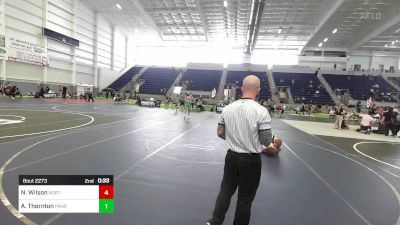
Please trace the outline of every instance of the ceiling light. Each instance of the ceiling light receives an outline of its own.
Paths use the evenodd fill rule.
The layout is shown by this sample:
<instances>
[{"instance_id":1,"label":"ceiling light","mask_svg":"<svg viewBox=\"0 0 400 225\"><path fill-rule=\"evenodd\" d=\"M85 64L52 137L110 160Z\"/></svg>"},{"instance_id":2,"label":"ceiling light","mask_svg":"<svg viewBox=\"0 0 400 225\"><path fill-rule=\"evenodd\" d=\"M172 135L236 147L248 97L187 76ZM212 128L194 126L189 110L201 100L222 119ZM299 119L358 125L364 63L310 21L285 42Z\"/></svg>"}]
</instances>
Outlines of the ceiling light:
<instances>
[{"instance_id":1,"label":"ceiling light","mask_svg":"<svg viewBox=\"0 0 400 225\"><path fill-rule=\"evenodd\" d=\"M318 46L321 47L322 47L323 43L321 41L321 44L320 42Z\"/></svg>"},{"instance_id":2,"label":"ceiling light","mask_svg":"<svg viewBox=\"0 0 400 225\"><path fill-rule=\"evenodd\" d=\"M395 43L395 41L393 41L392 44L393 46Z\"/></svg>"},{"instance_id":3,"label":"ceiling light","mask_svg":"<svg viewBox=\"0 0 400 225\"><path fill-rule=\"evenodd\" d=\"M282 29L278 29L278 30L279 35L282 31Z\"/></svg>"},{"instance_id":4,"label":"ceiling light","mask_svg":"<svg viewBox=\"0 0 400 225\"><path fill-rule=\"evenodd\" d=\"M335 28L332 32L334 35L337 31L337 28Z\"/></svg>"},{"instance_id":5,"label":"ceiling light","mask_svg":"<svg viewBox=\"0 0 400 225\"><path fill-rule=\"evenodd\" d=\"M395 42L400 42L397 40L395 40Z\"/></svg>"},{"instance_id":6,"label":"ceiling light","mask_svg":"<svg viewBox=\"0 0 400 225\"><path fill-rule=\"evenodd\" d=\"M326 38L325 37L324 42L327 42L328 40L328 38Z\"/></svg>"},{"instance_id":7,"label":"ceiling light","mask_svg":"<svg viewBox=\"0 0 400 225\"><path fill-rule=\"evenodd\" d=\"M223 2L225 8L227 8L228 4L227 0L224 0L224 4Z\"/></svg>"},{"instance_id":8,"label":"ceiling light","mask_svg":"<svg viewBox=\"0 0 400 225\"><path fill-rule=\"evenodd\" d=\"M122 9L121 5L117 3L116 6L120 11Z\"/></svg>"},{"instance_id":9,"label":"ceiling light","mask_svg":"<svg viewBox=\"0 0 400 225\"><path fill-rule=\"evenodd\" d=\"M387 44L383 47L387 48L389 46Z\"/></svg>"}]
</instances>

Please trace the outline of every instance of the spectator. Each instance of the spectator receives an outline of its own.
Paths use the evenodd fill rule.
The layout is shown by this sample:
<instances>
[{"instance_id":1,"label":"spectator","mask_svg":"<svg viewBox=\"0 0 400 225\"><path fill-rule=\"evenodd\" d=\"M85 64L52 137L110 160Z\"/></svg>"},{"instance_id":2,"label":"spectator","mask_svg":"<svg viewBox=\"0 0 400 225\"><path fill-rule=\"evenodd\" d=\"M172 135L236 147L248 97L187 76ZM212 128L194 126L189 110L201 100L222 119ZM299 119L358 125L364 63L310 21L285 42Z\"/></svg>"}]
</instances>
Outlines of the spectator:
<instances>
[{"instance_id":1,"label":"spectator","mask_svg":"<svg viewBox=\"0 0 400 225\"><path fill-rule=\"evenodd\" d=\"M392 120L394 115L392 106L391 108L390 106L387 111L383 113L383 115L381 121L382 125L384 125L384 135L387 136L389 135L389 130L392 130L392 133L394 133L393 131L393 127Z\"/></svg>"},{"instance_id":2,"label":"spectator","mask_svg":"<svg viewBox=\"0 0 400 225\"><path fill-rule=\"evenodd\" d=\"M93 95L92 91L88 91L87 96L87 100L89 103L91 99L93 103L94 102Z\"/></svg>"},{"instance_id":3,"label":"spectator","mask_svg":"<svg viewBox=\"0 0 400 225\"><path fill-rule=\"evenodd\" d=\"M309 103L307 108L307 112L310 117L312 110L312 105L313 104Z\"/></svg>"},{"instance_id":4,"label":"spectator","mask_svg":"<svg viewBox=\"0 0 400 225\"><path fill-rule=\"evenodd\" d=\"M365 134L370 134L371 130L371 126L373 125L373 119L371 115L367 114L360 114L361 118L360 128L356 130L359 132L365 132Z\"/></svg>"},{"instance_id":5,"label":"spectator","mask_svg":"<svg viewBox=\"0 0 400 225\"><path fill-rule=\"evenodd\" d=\"M300 107L297 105L295 109L295 113L298 114L300 113Z\"/></svg>"},{"instance_id":6,"label":"spectator","mask_svg":"<svg viewBox=\"0 0 400 225\"><path fill-rule=\"evenodd\" d=\"M357 113L361 113L361 101L358 101L356 105L356 109Z\"/></svg>"},{"instance_id":7,"label":"spectator","mask_svg":"<svg viewBox=\"0 0 400 225\"><path fill-rule=\"evenodd\" d=\"M332 119L336 117L335 112L335 107L332 107L329 111L329 117Z\"/></svg>"},{"instance_id":8,"label":"spectator","mask_svg":"<svg viewBox=\"0 0 400 225\"><path fill-rule=\"evenodd\" d=\"M17 88L15 85L11 87L11 89L9 97L15 99L16 95L16 92Z\"/></svg>"},{"instance_id":9,"label":"spectator","mask_svg":"<svg viewBox=\"0 0 400 225\"><path fill-rule=\"evenodd\" d=\"M335 112L336 118L335 125L335 129L337 129L341 130L342 128L343 116L344 110L342 105L335 107Z\"/></svg>"},{"instance_id":10,"label":"spectator","mask_svg":"<svg viewBox=\"0 0 400 225\"><path fill-rule=\"evenodd\" d=\"M17 86L15 92L15 96L20 96L18 97L22 98L22 95L19 90Z\"/></svg>"},{"instance_id":11,"label":"spectator","mask_svg":"<svg viewBox=\"0 0 400 225\"><path fill-rule=\"evenodd\" d=\"M394 108L393 111L393 117L392 121L393 125L391 126L393 126L392 133L393 136L397 136L398 133L400 129L400 114L398 108Z\"/></svg>"},{"instance_id":12,"label":"spectator","mask_svg":"<svg viewBox=\"0 0 400 225\"><path fill-rule=\"evenodd\" d=\"M303 116L305 114L306 108L305 104L303 102L302 104L300 112L302 113Z\"/></svg>"},{"instance_id":13,"label":"spectator","mask_svg":"<svg viewBox=\"0 0 400 225\"><path fill-rule=\"evenodd\" d=\"M10 97L11 88L11 84L8 82L7 81L5 88L4 86L4 91L5 95Z\"/></svg>"},{"instance_id":14,"label":"spectator","mask_svg":"<svg viewBox=\"0 0 400 225\"><path fill-rule=\"evenodd\" d=\"M66 98L67 87L65 86L63 86L62 89L62 98Z\"/></svg>"}]
</instances>

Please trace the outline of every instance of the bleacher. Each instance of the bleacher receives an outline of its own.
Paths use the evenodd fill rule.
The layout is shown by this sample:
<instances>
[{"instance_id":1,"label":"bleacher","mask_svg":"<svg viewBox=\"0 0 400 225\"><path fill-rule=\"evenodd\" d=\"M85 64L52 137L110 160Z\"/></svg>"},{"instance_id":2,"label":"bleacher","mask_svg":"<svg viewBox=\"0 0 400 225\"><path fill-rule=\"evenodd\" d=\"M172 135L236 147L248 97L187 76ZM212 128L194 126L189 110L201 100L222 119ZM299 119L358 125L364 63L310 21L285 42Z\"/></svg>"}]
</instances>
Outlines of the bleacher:
<instances>
[{"instance_id":1,"label":"bleacher","mask_svg":"<svg viewBox=\"0 0 400 225\"><path fill-rule=\"evenodd\" d=\"M218 89L222 73L222 71L220 70L207 70L191 69L187 69L183 76L182 77L181 81L187 81L187 90L204 91L211 91L215 88L217 91Z\"/></svg>"},{"instance_id":2,"label":"bleacher","mask_svg":"<svg viewBox=\"0 0 400 225\"><path fill-rule=\"evenodd\" d=\"M150 68L143 73L139 79L144 80L144 82L140 87L139 93L154 94L165 94L173 83L177 77L180 71L176 69L166 68Z\"/></svg>"},{"instance_id":3,"label":"bleacher","mask_svg":"<svg viewBox=\"0 0 400 225\"><path fill-rule=\"evenodd\" d=\"M116 80L111 84L107 87L113 89L118 92L121 89L130 82L135 75L140 72L140 70L144 67L137 67L135 66L130 69L122 75Z\"/></svg>"},{"instance_id":4,"label":"bleacher","mask_svg":"<svg viewBox=\"0 0 400 225\"><path fill-rule=\"evenodd\" d=\"M261 83L261 88L259 98L262 99L270 99L271 95L268 81L267 77L266 72L261 72L241 71L228 71L226 80L226 84L227 86L235 84L239 87L238 88L236 92L236 99L241 97L242 93L241 88L243 79L248 75L254 75L256 76L260 79Z\"/></svg>"},{"instance_id":5,"label":"bleacher","mask_svg":"<svg viewBox=\"0 0 400 225\"><path fill-rule=\"evenodd\" d=\"M371 95L371 89L374 89L374 96L376 101L382 101L381 93L388 93L395 92L394 88L388 83L386 81L383 77L379 76L365 75L360 76L356 75L344 75L324 74L323 76L329 84L333 90L342 89L349 90L349 93L352 98L358 100L367 100ZM395 99L385 101L391 102L395 102ZM377 85L380 87L373 87Z\"/></svg>"},{"instance_id":6,"label":"bleacher","mask_svg":"<svg viewBox=\"0 0 400 225\"><path fill-rule=\"evenodd\" d=\"M388 77L388 79L398 86L399 88L400 86L400 77Z\"/></svg>"},{"instance_id":7,"label":"bleacher","mask_svg":"<svg viewBox=\"0 0 400 225\"><path fill-rule=\"evenodd\" d=\"M300 103L300 102L316 104L333 104L334 102L328 93L319 80L316 74L304 73L293 73L277 72L273 72L274 81L277 87L290 87L291 94L295 103ZM305 100L300 100L304 97Z\"/></svg>"}]
</instances>

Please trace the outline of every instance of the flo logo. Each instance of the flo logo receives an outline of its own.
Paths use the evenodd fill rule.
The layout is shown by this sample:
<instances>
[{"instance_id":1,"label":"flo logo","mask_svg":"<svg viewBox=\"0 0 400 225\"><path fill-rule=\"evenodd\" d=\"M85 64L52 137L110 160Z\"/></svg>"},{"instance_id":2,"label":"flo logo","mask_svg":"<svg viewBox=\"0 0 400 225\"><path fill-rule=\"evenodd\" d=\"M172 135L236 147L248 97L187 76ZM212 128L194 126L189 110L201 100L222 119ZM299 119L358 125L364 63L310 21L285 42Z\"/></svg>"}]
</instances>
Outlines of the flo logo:
<instances>
[{"instance_id":1,"label":"flo logo","mask_svg":"<svg viewBox=\"0 0 400 225\"><path fill-rule=\"evenodd\" d=\"M360 17L361 20L380 20L382 17L382 13L380 12L375 12L368 11L360 13L361 14Z\"/></svg>"},{"instance_id":2,"label":"flo logo","mask_svg":"<svg viewBox=\"0 0 400 225\"><path fill-rule=\"evenodd\" d=\"M0 113L0 126L5 125L21 123L25 122L25 117L13 115L1 115Z\"/></svg>"}]
</instances>

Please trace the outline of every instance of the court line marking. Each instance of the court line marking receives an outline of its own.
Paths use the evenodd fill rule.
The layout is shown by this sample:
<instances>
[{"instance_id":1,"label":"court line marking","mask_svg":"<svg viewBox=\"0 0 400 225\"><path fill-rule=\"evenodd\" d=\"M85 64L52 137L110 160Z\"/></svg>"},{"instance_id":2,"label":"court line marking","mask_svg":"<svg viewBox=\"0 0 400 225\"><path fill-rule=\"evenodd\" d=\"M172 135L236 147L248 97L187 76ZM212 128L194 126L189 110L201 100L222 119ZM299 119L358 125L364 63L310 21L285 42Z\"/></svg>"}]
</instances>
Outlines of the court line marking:
<instances>
[{"instance_id":1,"label":"court line marking","mask_svg":"<svg viewBox=\"0 0 400 225\"><path fill-rule=\"evenodd\" d=\"M160 188L158 187L172 188L172 186L168 185L158 184L154 183L146 182L130 179L121 179L118 181L123 182L137 184L139 184L149 186L155 187Z\"/></svg>"},{"instance_id":2,"label":"court line marking","mask_svg":"<svg viewBox=\"0 0 400 225\"><path fill-rule=\"evenodd\" d=\"M63 214L56 214L56 215L52 217L48 220L41 224L44 225L48 225L52 223L56 220L60 218Z\"/></svg>"},{"instance_id":3,"label":"court line marking","mask_svg":"<svg viewBox=\"0 0 400 225\"><path fill-rule=\"evenodd\" d=\"M211 146L198 145L192 144L183 144L183 147L186 148L199 149L209 151L215 151L215 147Z\"/></svg>"},{"instance_id":4,"label":"court line marking","mask_svg":"<svg viewBox=\"0 0 400 225\"><path fill-rule=\"evenodd\" d=\"M9 201L4 192L3 185L3 177L5 169L10 162L13 160L19 155L23 152L21 151L17 153L12 157L6 161L0 169L0 199L2 202L11 213L13 215L17 218L22 222L28 225L35 225L37 224L24 215L18 212L18 211ZM108 123L96 125L90 127L82 128L66 133L54 136L35 143L30 146L31 147L32 147L49 140L55 138L71 134L78 133L85 130L104 125L109 124L117 123L136 119L141 117L135 117L137 118L133 118L124 120L116 121ZM47 110L31 110L34 111L49 111ZM28 109L16 109L19 110L30 110ZM151 116L145 116L141 118L149 117ZM41 136L46 136L49 134L45 135L47 134L43 135ZM11 110L9 109L2 109L5 110ZM29 139L28 137L24 140ZM36 137L31 137L34 138L38 138ZM15 140L18 141L20 140Z\"/></svg>"},{"instance_id":5,"label":"court line marking","mask_svg":"<svg viewBox=\"0 0 400 225\"><path fill-rule=\"evenodd\" d=\"M135 109L130 110L126 110L114 112L116 111L112 109L99 109L101 110L114 111L112 112L90 111L72 111L75 112L83 113L98 114L116 115L125 114L130 114L135 112L137 112L133 110ZM75 106L73 105L56 105L50 108L57 111L68 110L66 109L61 109L58 107ZM97 110L97 108L95 106L93 109ZM67 111L71 111L73 110L69 110ZM83 105L85 105L84 103Z\"/></svg>"},{"instance_id":6,"label":"court line marking","mask_svg":"<svg viewBox=\"0 0 400 225\"><path fill-rule=\"evenodd\" d=\"M357 146L363 144L377 144L375 143L386 144L396 145L400 144L400 143L382 142L359 142L353 145L353 149L362 155L368 158L385 165L392 167L396 169L400 169L400 167L398 166L393 165L384 161L380 160L362 152L359 150L358 150Z\"/></svg>"},{"instance_id":7,"label":"court line marking","mask_svg":"<svg viewBox=\"0 0 400 225\"><path fill-rule=\"evenodd\" d=\"M71 114L79 115L87 117L91 120L90 121L86 123L80 125L64 128L47 131L38 132L32 133L28 133L15 135L5 136L1 136L0 139L10 138L17 137L30 136L38 134L43 134L56 132L61 131L69 130L86 126L94 122L94 117L85 114L72 112L64 111L63 112ZM12 109L10 110L36 111L40 111L53 112L54 114L54 111L44 110L36 110L18 109ZM0 109L0 110L4 110L5 109ZM9 110L11 109L7 109L5 110Z\"/></svg>"},{"instance_id":8,"label":"court line marking","mask_svg":"<svg viewBox=\"0 0 400 225\"><path fill-rule=\"evenodd\" d=\"M181 159L173 157L171 157L167 156L159 154L156 156L163 158L171 160L184 162L188 163L203 164L222 164L225 162L221 161L222 162L212 161L207 162L205 161L196 161Z\"/></svg>"},{"instance_id":9,"label":"court line marking","mask_svg":"<svg viewBox=\"0 0 400 225\"><path fill-rule=\"evenodd\" d=\"M396 221L395 225L400 225L400 195L399 193L393 185L381 175L371 168L358 161L347 156L343 154L339 153L327 148L317 145L316 145L301 141L297 139L291 139L294 141L308 145L313 146L337 155L347 159L360 166L366 169L375 175L383 181L390 189L393 192L397 199L399 208L398 217L397 221ZM316 138L323 142L324 142L342 151L344 151L343 150L334 145L319 138L315 136L314 137Z\"/></svg>"},{"instance_id":10,"label":"court line marking","mask_svg":"<svg viewBox=\"0 0 400 225\"><path fill-rule=\"evenodd\" d=\"M22 222L28 225L36 225L36 223L31 220L27 217L19 212L9 201L6 195L5 194L3 187L3 177L5 172L6 172L5 168L16 158L21 154L26 151L37 145L55 138L67 135L68 134L73 133L75 132L71 132L69 133L63 134L51 137L35 143L23 149L7 160L0 169L0 199L3 203L6 208L17 218ZM54 217L57 217L58 214L51 218L49 218L55 220ZM140 128L141 131L145 128ZM177 118L175 118L171 120L175 120ZM156 125L151 125L154 126L159 124L154 124ZM150 127L149 125L148 127L144 127L146 128Z\"/></svg>"},{"instance_id":11,"label":"court line marking","mask_svg":"<svg viewBox=\"0 0 400 225\"><path fill-rule=\"evenodd\" d=\"M304 133L310 135L316 139L342 152L343 153L338 153L332 150L326 149L324 150L331 151L332 151L332 153L338 154L344 156L349 154L347 152L342 149L336 146L331 143L324 140L313 134L308 133L297 128L289 124L288 124L284 121L285 123L291 127ZM397 178L400 178L400 176L396 175L395 174L384 169L379 167L376 167L379 169ZM400 225L400 210L399 212L399 216L398 225ZM297 139L291 139L293 140L297 140L298 142L305 143ZM352 158L346 157L347 158L350 160L354 160ZM369 169L371 169L370 168L363 164L361 164ZM400 196L399 198L399 206L400 204ZM322 148L323 147L318 146L318 147ZM358 158L360 157L356 156L354 156ZM305 144L310 144L308 143L307 143ZM356 161L354 162L359 162L357 161Z\"/></svg>"},{"instance_id":12,"label":"court line marking","mask_svg":"<svg viewBox=\"0 0 400 225\"><path fill-rule=\"evenodd\" d=\"M208 116L204 119L199 122L194 126L188 130L182 133L176 137L169 141L169 142L158 148L153 152L148 155L130 167L120 173L119 175L115 176L114 182L115 181L116 181L129 172L144 161L154 155L155 155L166 147L173 143L180 138L196 128L200 125L200 123L208 119L215 114L210 114L212 115ZM65 214L63 213L53 216L46 221L45 220L45 224L48 225L54 222L62 216Z\"/></svg>"},{"instance_id":13,"label":"court line marking","mask_svg":"<svg viewBox=\"0 0 400 225\"><path fill-rule=\"evenodd\" d=\"M84 148L99 144L105 142L125 136L134 133L138 132L142 130L146 129L165 123L170 121L172 120L168 120L166 121L162 121L158 122L155 124L136 129L119 135L110 137L111 138L104 139L84 145L70 149L66 151L45 157L38 160L33 161L14 167L5 170L4 173L10 172L19 169L32 165L51 159L61 156L66 154L84 149ZM29 149L29 145L28 147L24 149L25 151ZM46 139L46 141L52 140L50 139Z\"/></svg>"},{"instance_id":14,"label":"court line marking","mask_svg":"<svg viewBox=\"0 0 400 225\"><path fill-rule=\"evenodd\" d=\"M142 116L126 119L110 122L94 125L92 126L75 129L74 128L74 132L66 133L67 134L71 134L80 132L103 126L106 128L115 127L120 125L111 126L104 126L106 125L107 125L124 122L142 118L144 118L153 117L149 115L147 116ZM0 143L0 145L13 143L16 142L24 141L37 138L49 136L54 134L43 134L38 136L23 138L19 139L5 142ZM96 117L100 117L102 116L98 116Z\"/></svg>"},{"instance_id":15,"label":"court line marking","mask_svg":"<svg viewBox=\"0 0 400 225\"><path fill-rule=\"evenodd\" d=\"M20 119L20 121L24 121L27 119L25 117L16 115L10 115L0 114L0 116L13 117L21 118Z\"/></svg>"},{"instance_id":16,"label":"court line marking","mask_svg":"<svg viewBox=\"0 0 400 225\"><path fill-rule=\"evenodd\" d=\"M62 123L63 122L78 121L88 119L84 117L82 117L78 119L74 119L62 120L49 122L39 123L31 124L27 125L19 126L4 128L0 129L3 131L6 130L10 130L14 129L30 127L38 126L52 124ZM96 116L99 117L105 117L103 116Z\"/></svg>"},{"instance_id":17,"label":"court line marking","mask_svg":"<svg viewBox=\"0 0 400 225\"><path fill-rule=\"evenodd\" d=\"M322 142L323 142L343 152L346 152L342 149L341 149L338 147L318 137L314 135L310 134L310 135L319 140ZM380 167L376 167L379 169L389 174L394 176L395 177L400 179L400 176L399 176ZM358 157L362 155L359 155L359 156L355 155L355 157L360 158ZM400 220L400 213L399 215L399 222ZM345 155L347 155L346 153ZM400 225L400 221L399 224ZM399 203L400 205L400 202Z\"/></svg>"},{"instance_id":18,"label":"court line marking","mask_svg":"<svg viewBox=\"0 0 400 225\"><path fill-rule=\"evenodd\" d=\"M382 159L392 160L396 161L400 161L400 158L394 158L386 157L382 157Z\"/></svg>"},{"instance_id":19,"label":"court line marking","mask_svg":"<svg viewBox=\"0 0 400 225\"><path fill-rule=\"evenodd\" d=\"M292 138L292 140L308 145L316 147L329 152L333 154L335 154L347 159L360 166L366 169L382 180L390 189L394 194L397 200L399 208L398 214L398 218L395 224L396 225L400 225L400 194L394 186L385 178L377 172L366 165L360 162L345 155L346 151L312 134L309 134L299 129L288 124L289 126L306 134L310 135L316 139L336 149L340 150L343 154L327 148L325 148L321 146L308 143L295 139ZM398 177L398 176L394 174L379 167L376 168L381 169L381 170L396 177Z\"/></svg>"},{"instance_id":20,"label":"court line marking","mask_svg":"<svg viewBox=\"0 0 400 225\"><path fill-rule=\"evenodd\" d=\"M285 143L282 144L299 160L319 179L321 180L323 184L327 187L353 211L362 221L368 225L372 225L371 224L360 212L343 197L338 191L334 188L317 172L313 169L311 165L310 165L303 159L297 154Z\"/></svg>"},{"instance_id":21,"label":"court line marking","mask_svg":"<svg viewBox=\"0 0 400 225\"><path fill-rule=\"evenodd\" d=\"M28 225L34 225L37 223L35 223L27 217L19 212L9 201L4 192L3 185L3 177L6 166L14 159L23 152L25 151L23 150L22 150L16 154L12 157L7 160L0 169L0 199L5 207L17 218L22 222ZM90 116L88 116L84 114L80 114L88 117L91 118L91 121L87 123L80 125L68 128L63 129L59 129L58 131L71 129L86 126L94 122L94 118ZM52 130L54 131L40 132L35 133L37 134L44 133L57 132L57 130ZM28 136L26 135L14 135L14 137L24 136ZM44 141L40 141L32 145L34 146ZM2 136L4 137L0 137L0 138L4 138L8 136ZM30 133L32 134L27 134L30 135L34 135L34 133Z\"/></svg>"},{"instance_id":22,"label":"court line marking","mask_svg":"<svg viewBox=\"0 0 400 225\"><path fill-rule=\"evenodd\" d=\"M167 143L158 148L150 154L145 157L130 167L125 170L115 177L115 180L117 180L129 172L134 168L140 164L147 159L151 157L159 152L173 143L182 137L196 128L199 127L200 123L197 123L196 125L184 132L180 134L171 140Z\"/></svg>"}]
</instances>

